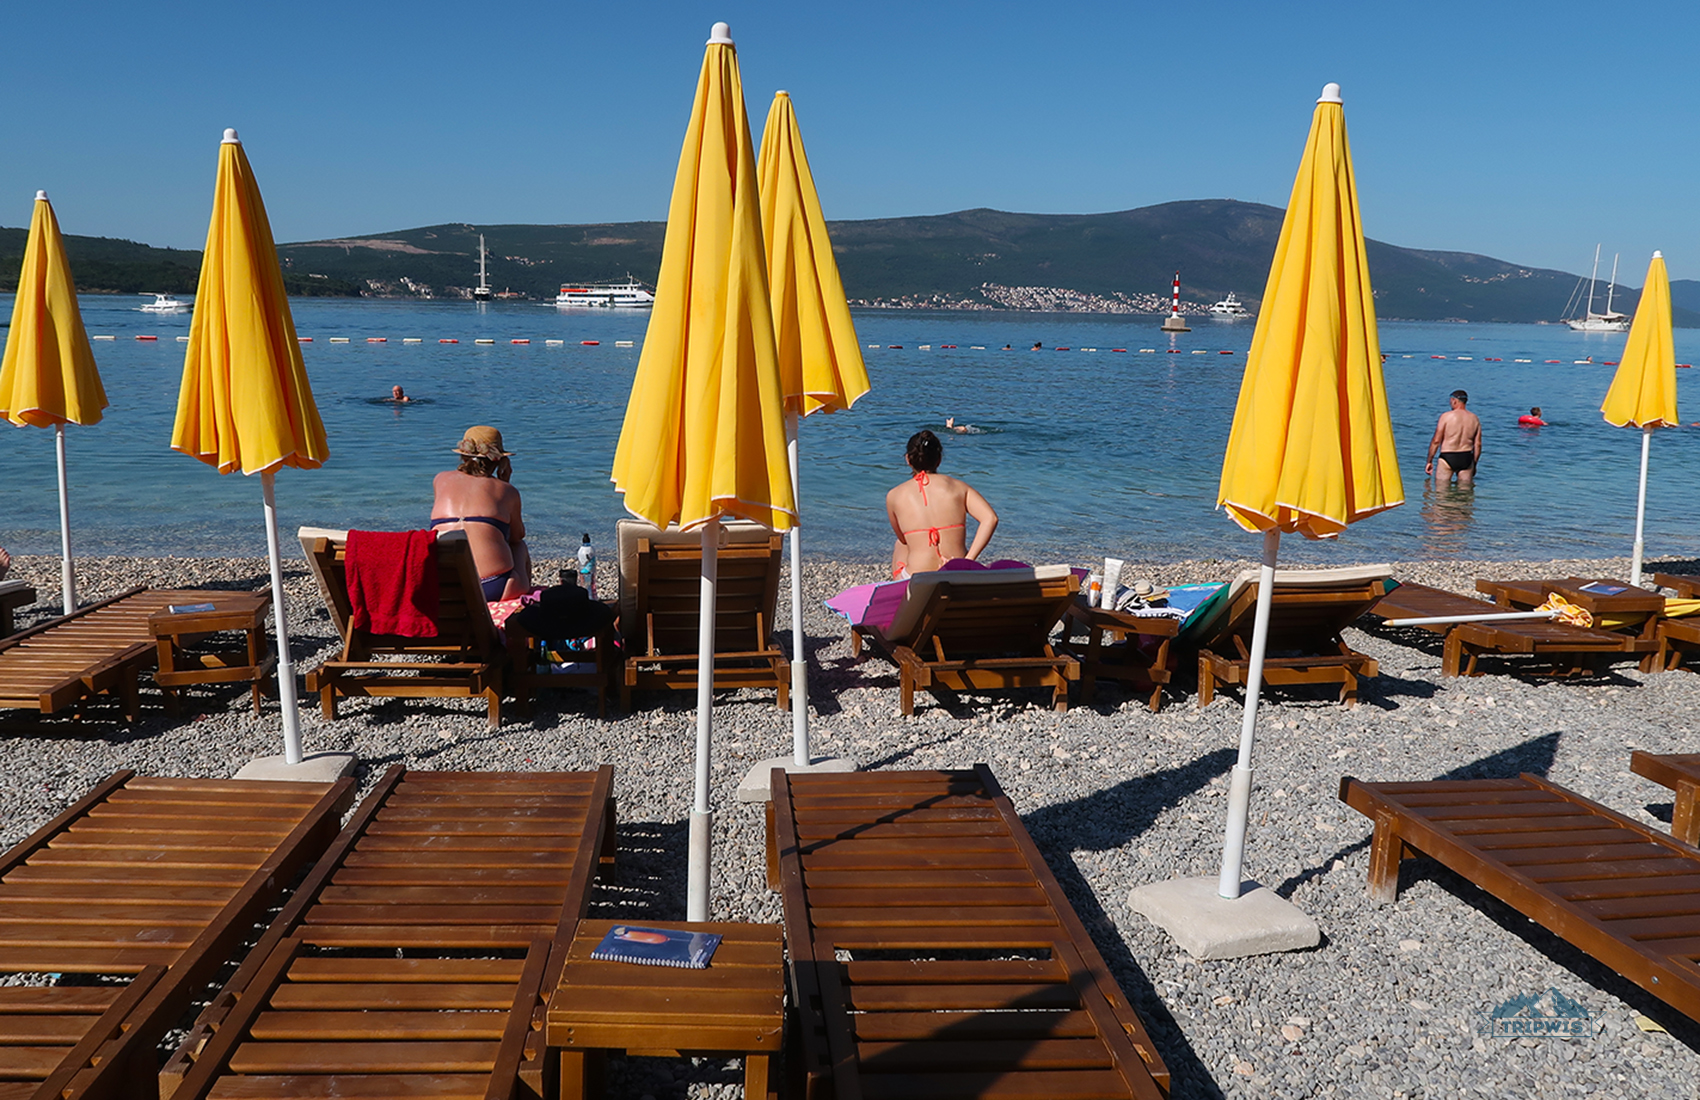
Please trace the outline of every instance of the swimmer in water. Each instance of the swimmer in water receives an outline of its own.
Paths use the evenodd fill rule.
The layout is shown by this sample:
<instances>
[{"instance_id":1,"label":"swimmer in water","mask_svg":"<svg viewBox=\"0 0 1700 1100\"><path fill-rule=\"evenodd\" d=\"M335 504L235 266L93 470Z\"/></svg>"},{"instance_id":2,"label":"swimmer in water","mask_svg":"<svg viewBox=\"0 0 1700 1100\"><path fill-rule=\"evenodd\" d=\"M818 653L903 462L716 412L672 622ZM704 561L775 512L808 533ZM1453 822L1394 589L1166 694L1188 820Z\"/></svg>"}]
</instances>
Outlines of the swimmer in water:
<instances>
[{"instance_id":1,"label":"swimmer in water","mask_svg":"<svg viewBox=\"0 0 1700 1100\"><path fill-rule=\"evenodd\" d=\"M1006 343L1001 350L1012 350L1012 345Z\"/></svg>"},{"instance_id":2,"label":"swimmer in water","mask_svg":"<svg viewBox=\"0 0 1700 1100\"><path fill-rule=\"evenodd\" d=\"M1536 406L1531 408L1529 413L1518 418L1519 425L1526 426L1546 426L1546 423L1542 417L1542 411L1540 407Z\"/></svg>"},{"instance_id":3,"label":"swimmer in water","mask_svg":"<svg viewBox=\"0 0 1700 1100\"><path fill-rule=\"evenodd\" d=\"M395 384L392 388L392 396L388 399L390 403L398 404L411 402L412 398L408 397L404 392L403 387Z\"/></svg>"},{"instance_id":4,"label":"swimmer in water","mask_svg":"<svg viewBox=\"0 0 1700 1100\"><path fill-rule=\"evenodd\" d=\"M954 417L946 417L945 426L950 431L960 434L966 434L972 430L972 426L967 424L957 425Z\"/></svg>"},{"instance_id":5,"label":"swimmer in water","mask_svg":"<svg viewBox=\"0 0 1700 1100\"><path fill-rule=\"evenodd\" d=\"M1042 342L1038 342L1036 341L1030 350L1042 350L1043 348Z\"/></svg>"}]
</instances>

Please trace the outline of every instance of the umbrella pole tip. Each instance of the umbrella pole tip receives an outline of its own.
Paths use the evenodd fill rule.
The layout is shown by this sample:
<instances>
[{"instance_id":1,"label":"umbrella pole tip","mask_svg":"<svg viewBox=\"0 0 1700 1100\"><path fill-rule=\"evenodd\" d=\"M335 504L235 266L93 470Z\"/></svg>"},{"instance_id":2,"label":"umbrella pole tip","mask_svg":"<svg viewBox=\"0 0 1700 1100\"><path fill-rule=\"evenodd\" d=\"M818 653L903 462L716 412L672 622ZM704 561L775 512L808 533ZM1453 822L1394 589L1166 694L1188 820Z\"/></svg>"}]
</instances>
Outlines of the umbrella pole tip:
<instances>
[{"instance_id":1,"label":"umbrella pole tip","mask_svg":"<svg viewBox=\"0 0 1700 1100\"><path fill-rule=\"evenodd\" d=\"M1328 103L1343 104L1340 84L1333 82L1325 84L1317 103Z\"/></svg>"},{"instance_id":2,"label":"umbrella pole tip","mask_svg":"<svg viewBox=\"0 0 1700 1100\"><path fill-rule=\"evenodd\" d=\"M1653 254L1653 259L1662 259L1662 250L1655 250ZM45 198L45 192L38 192L38 198Z\"/></svg>"},{"instance_id":3,"label":"umbrella pole tip","mask_svg":"<svg viewBox=\"0 0 1700 1100\"><path fill-rule=\"evenodd\" d=\"M788 98L789 93L785 90L778 90L775 94L776 98L781 97Z\"/></svg>"},{"instance_id":4,"label":"umbrella pole tip","mask_svg":"<svg viewBox=\"0 0 1700 1100\"><path fill-rule=\"evenodd\" d=\"M42 202L48 201L48 196L45 190L38 189L35 195L35 201Z\"/></svg>"},{"instance_id":5,"label":"umbrella pole tip","mask_svg":"<svg viewBox=\"0 0 1700 1100\"><path fill-rule=\"evenodd\" d=\"M226 128L223 133L222 143L231 144L240 144L240 139L235 128Z\"/></svg>"},{"instance_id":6,"label":"umbrella pole tip","mask_svg":"<svg viewBox=\"0 0 1700 1100\"><path fill-rule=\"evenodd\" d=\"M732 37L731 39L729 24L722 22L717 22L712 25L710 37L707 44L717 44L734 45Z\"/></svg>"}]
</instances>

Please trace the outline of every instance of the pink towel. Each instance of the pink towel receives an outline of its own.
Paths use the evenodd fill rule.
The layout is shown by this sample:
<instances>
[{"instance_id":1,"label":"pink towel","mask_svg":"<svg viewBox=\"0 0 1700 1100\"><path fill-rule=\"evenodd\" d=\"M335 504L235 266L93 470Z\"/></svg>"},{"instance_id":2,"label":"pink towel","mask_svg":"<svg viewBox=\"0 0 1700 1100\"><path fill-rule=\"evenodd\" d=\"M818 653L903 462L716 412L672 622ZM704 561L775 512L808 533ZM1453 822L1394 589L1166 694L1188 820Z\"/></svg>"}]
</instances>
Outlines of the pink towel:
<instances>
[{"instance_id":1,"label":"pink towel","mask_svg":"<svg viewBox=\"0 0 1700 1100\"><path fill-rule=\"evenodd\" d=\"M375 634L419 638L436 638L439 600L434 531L378 532L351 530L348 534L345 562L347 590L351 605L351 624Z\"/></svg>"}]
</instances>

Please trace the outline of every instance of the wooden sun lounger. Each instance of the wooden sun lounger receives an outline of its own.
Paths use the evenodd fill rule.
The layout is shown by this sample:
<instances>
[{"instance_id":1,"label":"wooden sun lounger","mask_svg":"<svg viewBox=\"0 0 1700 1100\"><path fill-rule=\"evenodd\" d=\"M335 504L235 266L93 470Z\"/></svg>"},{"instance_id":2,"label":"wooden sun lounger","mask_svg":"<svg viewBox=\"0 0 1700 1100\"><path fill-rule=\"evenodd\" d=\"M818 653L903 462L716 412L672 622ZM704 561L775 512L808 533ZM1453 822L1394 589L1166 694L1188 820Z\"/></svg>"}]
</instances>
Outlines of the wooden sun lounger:
<instances>
[{"instance_id":1,"label":"wooden sun lounger","mask_svg":"<svg viewBox=\"0 0 1700 1100\"><path fill-rule=\"evenodd\" d=\"M436 637L420 638L378 634L353 625L346 576L346 531L304 527L297 532L332 622L343 644L340 652L305 672L306 690L320 693L322 714L334 721L339 697L484 698L490 730L499 727L506 655L484 601L468 541L463 531L446 532L435 540L439 602Z\"/></svg>"},{"instance_id":2,"label":"wooden sun lounger","mask_svg":"<svg viewBox=\"0 0 1700 1100\"><path fill-rule=\"evenodd\" d=\"M1678 597L1691 599L1700 598L1700 575L1675 574L1656 572L1649 576L1657 584L1675 591Z\"/></svg>"},{"instance_id":3,"label":"wooden sun lounger","mask_svg":"<svg viewBox=\"0 0 1700 1100\"><path fill-rule=\"evenodd\" d=\"M257 921L303 868L326 849L354 795L351 779L332 784L151 778L120 770L0 859L0 973L135 976L127 985L0 986L0 1099L152 1100L157 1091L153 1048L215 973L240 949Z\"/></svg>"},{"instance_id":4,"label":"wooden sun lounger","mask_svg":"<svg viewBox=\"0 0 1700 1100\"><path fill-rule=\"evenodd\" d=\"M38 596L36 590L25 581L18 579L0 581L0 639L9 636L15 630L15 612L19 609L32 605Z\"/></svg>"},{"instance_id":5,"label":"wooden sun lounger","mask_svg":"<svg viewBox=\"0 0 1700 1100\"><path fill-rule=\"evenodd\" d=\"M1058 653L1050 638L1078 593L1079 580L1065 565L1029 569L928 572L911 576L905 598L888 630L870 623L852 626L852 655L859 657L864 641L899 669L901 713L913 714L916 689L959 691L1050 687L1055 711L1067 711L1069 683L1079 679L1080 662L1068 653Z\"/></svg>"},{"instance_id":6,"label":"wooden sun lounger","mask_svg":"<svg viewBox=\"0 0 1700 1100\"><path fill-rule=\"evenodd\" d=\"M1340 684L1340 701L1349 707L1356 706L1359 678L1379 675L1378 661L1349 647L1341 635L1383 596L1390 566L1375 565L1318 570L1276 570L1263 679L1265 685ZM1249 681L1251 648L1258 597L1259 570L1248 570L1235 579L1224 593L1200 607L1181 632L1180 645L1197 656L1199 707L1211 704L1218 684L1243 686Z\"/></svg>"},{"instance_id":7,"label":"wooden sun lounger","mask_svg":"<svg viewBox=\"0 0 1700 1100\"><path fill-rule=\"evenodd\" d=\"M1673 836L1691 845L1700 846L1700 754L1654 754L1636 750L1631 755L1631 771L1672 790L1675 794L1671 832Z\"/></svg>"},{"instance_id":8,"label":"wooden sun lounger","mask_svg":"<svg viewBox=\"0 0 1700 1100\"><path fill-rule=\"evenodd\" d=\"M138 681L140 670L153 666L157 659L156 641L148 628L148 617L172 604L194 603L207 597L206 591L135 588L79 609L71 615L56 617L0 641L0 707L25 708L51 715L84 698L108 692L117 695L125 721L134 721L139 713Z\"/></svg>"},{"instance_id":9,"label":"wooden sun lounger","mask_svg":"<svg viewBox=\"0 0 1700 1100\"><path fill-rule=\"evenodd\" d=\"M592 772L502 773L406 771L398 765L388 771L188 1034L161 1074L161 1098L430 1097L434 1100L536 1100L547 1095L542 1030L545 1001L558 978L574 928L587 909L592 879L613 854L612 767Z\"/></svg>"},{"instance_id":10,"label":"wooden sun lounger","mask_svg":"<svg viewBox=\"0 0 1700 1100\"><path fill-rule=\"evenodd\" d=\"M660 529L637 520L618 521L620 618L625 650L620 687L622 709L629 710L633 690L695 690L697 685L702 557L700 535L675 528ZM718 578L716 590L714 680L715 689L772 688L780 709L789 707L791 663L773 637L783 547L783 537L750 522L728 522L722 526L723 543L717 547Z\"/></svg>"},{"instance_id":11,"label":"wooden sun lounger","mask_svg":"<svg viewBox=\"0 0 1700 1100\"><path fill-rule=\"evenodd\" d=\"M773 774L768 836L769 884L781 892L791 964L792 1002L800 1017L800 1056L807 1100L954 1100L958 1098L1159 1098L1167 1093L1168 1073L1149 1037L989 768L970 771L894 771L839 775Z\"/></svg>"},{"instance_id":12,"label":"wooden sun lounger","mask_svg":"<svg viewBox=\"0 0 1700 1100\"><path fill-rule=\"evenodd\" d=\"M1654 658L1659 671L1673 671L1682 667L1691 654L1700 653L1700 617L1661 620L1657 626L1657 636L1658 649Z\"/></svg>"},{"instance_id":13,"label":"wooden sun lounger","mask_svg":"<svg viewBox=\"0 0 1700 1100\"><path fill-rule=\"evenodd\" d=\"M1429 624L1418 627L1444 637L1442 671L1445 676L1480 676L1479 660L1483 655L1540 657L1551 661L1555 672L1566 674L1580 672L1597 660L1640 654L1638 639L1631 635L1573 626L1555 621L1528 620L1522 621ZM1402 583L1378 601L1369 613L1387 619L1493 614L1505 611L1505 607L1449 591L1413 583Z\"/></svg>"},{"instance_id":14,"label":"wooden sun lounger","mask_svg":"<svg viewBox=\"0 0 1700 1100\"><path fill-rule=\"evenodd\" d=\"M1396 899L1400 861L1417 853L1434 859L1689 1017L1700 1018L1700 851L1554 784L1526 774L1515 779L1366 784L1349 776L1341 780L1340 798L1375 823L1368 876L1369 895L1382 902Z\"/></svg>"}]
</instances>

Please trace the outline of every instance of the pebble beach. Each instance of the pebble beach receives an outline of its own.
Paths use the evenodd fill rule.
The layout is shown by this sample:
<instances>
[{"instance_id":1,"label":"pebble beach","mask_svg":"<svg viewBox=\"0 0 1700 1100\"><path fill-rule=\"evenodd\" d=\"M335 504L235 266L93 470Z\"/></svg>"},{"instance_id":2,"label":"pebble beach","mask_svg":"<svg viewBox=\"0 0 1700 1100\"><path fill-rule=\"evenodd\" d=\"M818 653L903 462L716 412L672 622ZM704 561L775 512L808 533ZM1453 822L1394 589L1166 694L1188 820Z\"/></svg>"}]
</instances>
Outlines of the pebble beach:
<instances>
[{"instance_id":1,"label":"pebble beach","mask_svg":"<svg viewBox=\"0 0 1700 1100\"><path fill-rule=\"evenodd\" d=\"M1174 1097L1694 1097L1700 1076L1700 1027L1444 868L1422 859L1406 866L1397 903L1373 903L1364 892L1371 824L1336 798L1340 779L1418 780L1539 774L1660 830L1669 829L1671 793L1628 772L1629 752L1700 752L1700 674L1640 672L1626 659L1599 675L1562 679L1516 674L1516 664L1485 662L1482 677L1443 679L1437 636L1360 622L1345 639L1381 663L1354 709L1338 705L1331 690L1272 690L1261 708L1246 872L1317 919L1324 941L1308 952L1199 963L1126 905L1131 887L1177 876L1215 875L1243 703L1232 690L1200 710L1189 691L1170 694L1154 715L1139 692L1102 683L1096 702L1055 714L1039 691L919 698L912 718L899 714L896 670L878 660L852 661L847 626L819 602L847 586L884 578L879 562L808 561L803 585L815 754L849 757L865 769L992 766L1172 1071ZM481 700L345 700L334 723L303 698L305 748L356 754L365 790L393 763L421 769L548 770L614 765L619 818L617 878L593 897L593 916L682 920L695 694L639 694L632 711L600 720L587 692L554 692L489 731ZM242 690L197 690L174 719L144 681L142 719L128 727L105 702L78 721L12 714L0 747L0 843L15 844L118 767L172 776L228 776L251 758L281 751L276 703L256 719ZM790 751L791 722L769 693L742 691L716 697L714 918L780 922L779 898L764 885L762 806L735 802L737 783L756 761ZM77 562L81 599L96 600L136 585L254 589L269 583L264 559L90 557ZM739 1095L736 1065L616 1058L608 1095L636 1100ZM1477 577L1627 576L1626 559L1398 563L1395 577L1470 592ZM1592 1034L1582 1039L1489 1038L1489 1015L1501 1002L1554 989L1592 1013ZM305 668L337 644L304 561L284 562L292 651ZM1249 560L1144 561L1131 549L1125 574L1165 584L1231 579ZM41 595L19 618L24 627L58 608L59 559L21 555L12 569ZM1700 573L1700 560L1664 561L1646 569ZM564 562L541 562L535 575L550 578Z\"/></svg>"}]
</instances>

